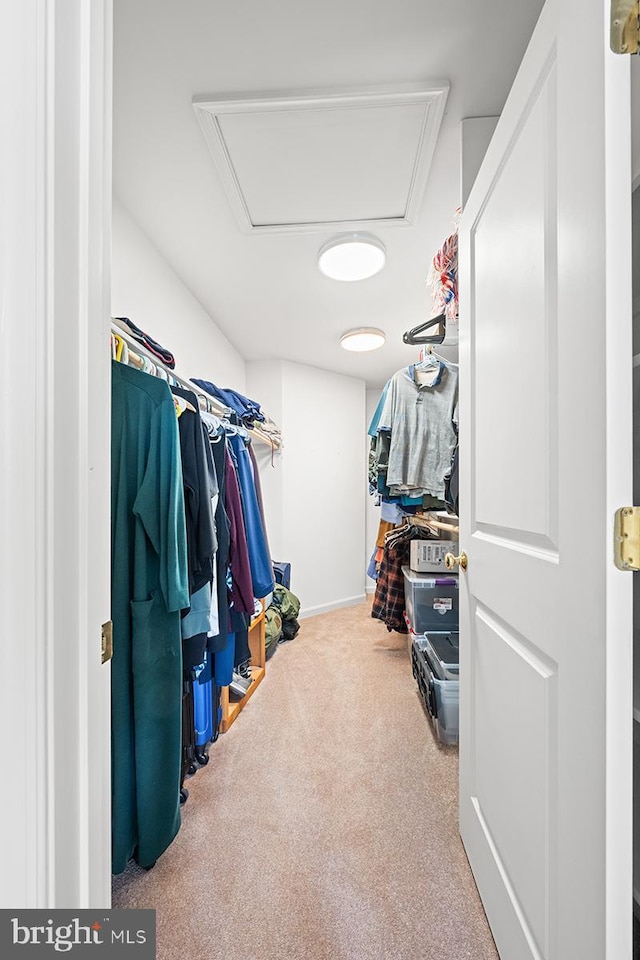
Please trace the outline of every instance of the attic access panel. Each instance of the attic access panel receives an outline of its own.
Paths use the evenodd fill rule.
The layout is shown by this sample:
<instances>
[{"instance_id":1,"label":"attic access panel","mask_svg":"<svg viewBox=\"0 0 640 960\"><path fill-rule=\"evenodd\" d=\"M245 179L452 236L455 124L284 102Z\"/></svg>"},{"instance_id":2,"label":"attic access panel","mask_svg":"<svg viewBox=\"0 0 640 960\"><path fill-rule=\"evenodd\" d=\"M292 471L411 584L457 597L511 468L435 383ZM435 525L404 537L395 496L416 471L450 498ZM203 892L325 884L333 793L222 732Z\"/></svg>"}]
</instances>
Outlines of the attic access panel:
<instances>
[{"instance_id":1,"label":"attic access panel","mask_svg":"<svg viewBox=\"0 0 640 960\"><path fill-rule=\"evenodd\" d=\"M297 96L286 94L250 98L194 99L195 112L240 228L246 233L277 233L411 224L415 220L424 192L449 89L448 83L346 93L326 92Z\"/></svg>"}]
</instances>

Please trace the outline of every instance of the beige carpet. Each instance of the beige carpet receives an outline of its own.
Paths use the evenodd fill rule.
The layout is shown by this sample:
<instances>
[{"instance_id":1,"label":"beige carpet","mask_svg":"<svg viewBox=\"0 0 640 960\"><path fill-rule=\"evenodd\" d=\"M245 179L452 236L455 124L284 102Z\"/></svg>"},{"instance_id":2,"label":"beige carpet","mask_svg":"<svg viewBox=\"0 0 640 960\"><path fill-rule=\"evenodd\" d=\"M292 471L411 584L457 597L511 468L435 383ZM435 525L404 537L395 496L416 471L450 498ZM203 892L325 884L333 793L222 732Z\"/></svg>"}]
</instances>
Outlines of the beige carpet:
<instances>
[{"instance_id":1,"label":"beige carpet","mask_svg":"<svg viewBox=\"0 0 640 960\"><path fill-rule=\"evenodd\" d=\"M369 603L304 620L297 639L280 647L269 662L266 679L229 732L212 747L210 763L187 782L191 795L183 811L183 826L175 842L150 873L133 866L114 880L113 907L156 907L159 960L436 960L496 960L497 955L457 830L457 749L439 745L423 710L411 672L405 639L371 619Z\"/></svg>"}]
</instances>

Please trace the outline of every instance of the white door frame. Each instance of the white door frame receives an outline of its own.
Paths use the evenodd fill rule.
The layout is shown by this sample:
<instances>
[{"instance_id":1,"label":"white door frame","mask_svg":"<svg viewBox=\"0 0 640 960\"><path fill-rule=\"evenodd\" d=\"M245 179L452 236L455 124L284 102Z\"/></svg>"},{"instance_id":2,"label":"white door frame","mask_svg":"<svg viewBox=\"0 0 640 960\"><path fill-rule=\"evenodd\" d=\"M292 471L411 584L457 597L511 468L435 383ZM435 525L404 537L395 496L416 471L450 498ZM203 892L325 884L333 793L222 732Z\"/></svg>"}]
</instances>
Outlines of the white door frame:
<instances>
[{"instance_id":1,"label":"white door frame","mask_svg":"<svg viewBox=\"0 0 640 960\"><path fill-rule=\"evenodd\" d=\"M110 618L110 372L109 363L111 171L112 0L8 0L0 11L0 52L4 79L0 102L3 149L0 154L0 434L2 457L0 464L0 759L5 785L0 802L0 907L86 907L110 905L110 668L101 664L101 624Z\"/></svg>"}]
</instances>

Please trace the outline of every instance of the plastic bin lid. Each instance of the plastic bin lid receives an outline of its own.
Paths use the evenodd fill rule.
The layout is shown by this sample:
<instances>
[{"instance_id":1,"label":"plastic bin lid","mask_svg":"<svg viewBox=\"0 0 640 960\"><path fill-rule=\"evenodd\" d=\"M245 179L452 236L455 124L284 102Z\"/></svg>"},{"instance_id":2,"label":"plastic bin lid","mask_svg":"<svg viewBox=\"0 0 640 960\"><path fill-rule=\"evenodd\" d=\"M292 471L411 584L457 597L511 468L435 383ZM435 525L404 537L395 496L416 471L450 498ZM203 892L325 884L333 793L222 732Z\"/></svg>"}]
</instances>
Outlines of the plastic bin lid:
<instances>
[{"instance_id":1,"label":"plastic bin lid","mask_svg":"<svg viewBox=\"0 0 640 960\"><path fill-rule=\"evenodd\" d=\"M440 661L444 664L459 664L459 634L455 633L434 633L430 632L425 635L431 647Z\"/></svg>"},{"instance_id":2,"label":"plastic bin lid","mask_svg":"<svg viewBox=\"0 0 640 960\"><path fill-rule=\"evenodd\" d=\"M444 575L429 573L418 573L411 570L409 566L402 566L402 570L405 577L412 585L419 587L432 587L436 585L440 585L459 586L458 574L454 573L448 573Z\"/></svg>"}]
</instances>

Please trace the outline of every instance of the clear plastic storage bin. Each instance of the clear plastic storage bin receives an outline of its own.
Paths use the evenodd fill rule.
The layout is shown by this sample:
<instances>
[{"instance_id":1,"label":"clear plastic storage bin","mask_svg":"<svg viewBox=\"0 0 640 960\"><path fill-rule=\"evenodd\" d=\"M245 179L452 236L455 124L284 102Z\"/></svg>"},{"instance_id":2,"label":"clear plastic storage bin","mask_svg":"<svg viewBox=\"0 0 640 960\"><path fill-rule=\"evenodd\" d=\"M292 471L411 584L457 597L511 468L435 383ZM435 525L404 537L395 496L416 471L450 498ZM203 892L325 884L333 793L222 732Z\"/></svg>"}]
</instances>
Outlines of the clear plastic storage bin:
<instances>
[{"instance_id":1,"label":"clear plastic storage bin","mask_svg":"<svg viewBox=\"0 0 640 960\"><path fill-rule=\"evenodd\" d=\"M431 633L423 636L424 650L437 678L441 680L459 680L459 633Z\"/></svg>"},{"instance_id":2,"label":"clear plastic storage bin","mask_svg":"<svg viewBox=\"0 0 640 960\"><path fill-rule=\"evenodd\" d=\"M443 576L416 573L407 566L402 567L405 583L405 608L411 628L418 635L434 632L439 633L457 633L459 625L458 582L457 573Z\"/></svg>"},{"instance_id":3,"label":"clear plastic storage bin","mask_svg":"<svg viewBox=\"0 0 640 960\"><path fill-rule=\"evenodd\" d=\"M459 735L459 680L440 679L435 675L434 667L429 658L429 642L426 637L416 637L412 644L412 667L419 691L426 708L433 721L436 734L441 742L448 744L457 744Z\"/></svg>"}]
</instances>

